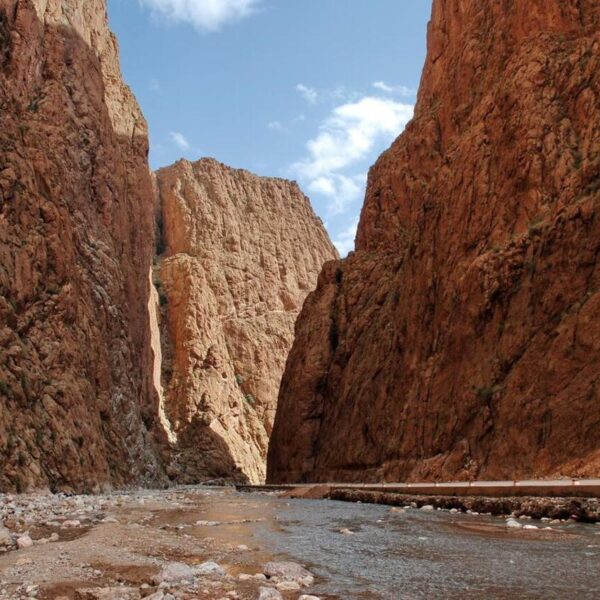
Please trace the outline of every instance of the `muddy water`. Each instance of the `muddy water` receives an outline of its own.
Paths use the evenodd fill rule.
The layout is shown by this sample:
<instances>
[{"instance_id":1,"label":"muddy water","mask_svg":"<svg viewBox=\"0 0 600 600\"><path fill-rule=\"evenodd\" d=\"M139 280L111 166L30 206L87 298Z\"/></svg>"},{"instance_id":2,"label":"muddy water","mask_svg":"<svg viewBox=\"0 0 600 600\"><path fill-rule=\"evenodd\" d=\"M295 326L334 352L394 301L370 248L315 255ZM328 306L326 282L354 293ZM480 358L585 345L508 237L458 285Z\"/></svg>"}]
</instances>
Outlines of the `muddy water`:
<instances>
[{"instance_id":1,"label":"muddy water","mask_svg":"<svg viewBox=\"0 0 600 600\"><path fill-rule=\"evenodd\" d=\"M219 521L251 521L208 527L211 536L246 545L264 552L264 557L283 555L305 564L317 577L317 587L311 592L334 598L372 600L460 599L516 600L593 599L600 599L600 526L568 524L554 527L552 531L506 530L503 519L412 510L402 514L393 512L386 507L319 500L290 500L267 495L245 494L225 491L210 493L201 509L205 519ZM343 529L351 530L351 534L339 533Z\"/></svg>"}]
</instances>

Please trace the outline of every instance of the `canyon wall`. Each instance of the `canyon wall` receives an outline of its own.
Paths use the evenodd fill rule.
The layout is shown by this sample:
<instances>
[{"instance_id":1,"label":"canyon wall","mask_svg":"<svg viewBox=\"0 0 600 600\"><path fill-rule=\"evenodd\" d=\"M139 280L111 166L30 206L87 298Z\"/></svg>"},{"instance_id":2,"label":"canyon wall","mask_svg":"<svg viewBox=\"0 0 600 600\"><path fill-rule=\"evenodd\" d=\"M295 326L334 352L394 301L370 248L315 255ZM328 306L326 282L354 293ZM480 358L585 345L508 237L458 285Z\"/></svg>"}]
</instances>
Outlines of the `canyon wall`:
<instances>
[{"instance_id":1,"label":"canyon wall","mask_svg":"<svg viewBox=\"0 0 600 600\"><path fill-rule=\"evenodd\" d=\"M157 456L154 433L161 429L157 420L158 397L152 383L152 356L149 321L150 271L154 249L154 199L147 159L148 147L146 124L129 89L121 82L116 41L108 30L105 0L0 0L0 489L20 491L34 487L86 490L130 483L160 484L164 470Z\"/></svg>"},{"instance_id":2,"label":"canyon wall","mask_svg":"<svg viewBox=\"0 0 600 600\"><path fill-rule=\"evenodd\" d=\"M600 475L600 198L600 4L595 0L435 0L428 35L428 54L413 122L371 170L355 251L347 260L326 264L319 278L317 291L308 297L296 327L296 337L284 374L269 455L269 481L507 479L527 477Z\"/></svg>"},{"instance_id":3,"label":"canyon wall","mask_svg":"<svg viewBox=\"0 0 600 600\"><path fill-rule=\"evenodd\" d=\"M267 443L272 429L281 375L293 340L295 320L308 293L315 288L317 277L325 261L337 258L337 254L308 200L294 182L256 176L246 171L233 169L209 158L193 163L182 161L157 172L161 214L162 255L154 276L162 304L163 377L165 414L174 432L174 456L169 471L174 480L191 483L211 477L258 483L265 480Z\"/></svg>"}]
</instances>

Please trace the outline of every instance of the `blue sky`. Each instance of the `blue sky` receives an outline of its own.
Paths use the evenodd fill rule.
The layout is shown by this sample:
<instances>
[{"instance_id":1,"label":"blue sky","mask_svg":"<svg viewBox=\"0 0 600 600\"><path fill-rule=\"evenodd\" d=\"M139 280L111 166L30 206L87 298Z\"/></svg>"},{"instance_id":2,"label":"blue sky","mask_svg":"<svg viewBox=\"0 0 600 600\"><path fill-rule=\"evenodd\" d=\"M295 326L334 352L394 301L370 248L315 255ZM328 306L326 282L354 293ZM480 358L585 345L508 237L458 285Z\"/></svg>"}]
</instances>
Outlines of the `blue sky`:
<instances>
[{"instance_id":1,"label":"blue sky","mask_svg":"<svg viewBox=\"0 0 600 600\"><path fill-rule=\"evenodd\" d=\"M152 168L168 165L182 157L192 160L205 156L263 175L295 179L300 183L342 254L352 249L368 168L404 128L411 115L425 55L426 26L431 8L430 0L109 0L109 18L120 43L123 74L139 100L150 127Z\"/></svg>"}]
</instances>

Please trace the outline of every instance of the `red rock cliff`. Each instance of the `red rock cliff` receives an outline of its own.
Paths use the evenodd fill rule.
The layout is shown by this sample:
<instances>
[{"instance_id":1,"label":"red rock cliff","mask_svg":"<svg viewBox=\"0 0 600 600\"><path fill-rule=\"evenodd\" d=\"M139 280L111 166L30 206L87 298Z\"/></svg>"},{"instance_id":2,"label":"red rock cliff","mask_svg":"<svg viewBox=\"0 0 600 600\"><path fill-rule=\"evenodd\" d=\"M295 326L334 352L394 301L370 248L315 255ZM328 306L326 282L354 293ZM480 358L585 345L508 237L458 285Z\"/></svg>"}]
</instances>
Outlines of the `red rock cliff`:
<instances>
[{"instance_id":1,"label":"red rock cliff","mask_svg":"<svg viewBox=\"0 0 600 600\"><path fill-rule=\"evenodd\" d=\"M428 55L413 122L370 171L368 188L357 237L357 250L347 260L329 263L321 273L317 291L308 298L296 327L296 339L286 366L269 454L269 481L449 479L600 475L600 206L600 4L595 0L435 0L428 36Z\"/></svg>"},{"instance_id":2,"label":"red rock cliff","mask_svg":"<svg viewBox=\"0 0 600 600\"><path fill-rule=\"evenodd\" d=\"M82 490L134 482L156 482L162 475L149 430L154 428L157 400L152 383L152 359L148 310L150 287L149 273L154 246L152 185L147 164L148 143L145 122L128 88L121 81L115 40L108 30L104 0L0 0L0 489L19 490L39 486Z\"/></svg>"},{"instance_id":3,"label":"red rock cliff","mask_svg":"<svg viewBox=\"0 0 600 600\"><path fill-rule=\"evenodd\" d=\"M259 483L265 479L267 446L274 419L280 380L294 335L294 323L306 297L316 286L317 276L325 261L338 257L319 219L315 216L309 202L294 182L257 176L246 171L229 168L210 158L195 162L181 161L156 173L161 206L164 253L155 275L161 296L163 357L164 413L172 428L173 460L169 474L178 481L190 483L216 477Z\"/></svg>"}]
</instances>

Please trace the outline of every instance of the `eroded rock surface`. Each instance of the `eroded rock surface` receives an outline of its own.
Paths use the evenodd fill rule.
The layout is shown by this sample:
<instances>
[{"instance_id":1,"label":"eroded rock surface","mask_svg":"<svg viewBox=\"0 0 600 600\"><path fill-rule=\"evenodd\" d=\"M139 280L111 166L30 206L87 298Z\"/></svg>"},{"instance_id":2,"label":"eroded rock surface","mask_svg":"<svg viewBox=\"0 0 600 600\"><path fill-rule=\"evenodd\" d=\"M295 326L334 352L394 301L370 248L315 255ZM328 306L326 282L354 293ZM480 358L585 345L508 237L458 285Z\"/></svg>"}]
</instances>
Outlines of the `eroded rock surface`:
<instances>
[{"instance_id":1,"label":"eroded rock surface","mask_svg":"<svg viewBox=\"0 0 600 600\"><path fill-rule=\"evenodd\" d=\"M297 335L284 375L269 456L270 481L398 480L472 478L507 479L553 475L600 475L600 264L600 5L594 0L536 0L510 3L474 0L434 0L428 43L429 48L414 121L372 169L357 238L357 251L346 260L324 266L316 292L308 298L297 325Z\"/></svg>"},{"instance_id":2,"label":"eroded rock surface","mask_svg":"<svg viewBox=\"0 0 600 600\"><path fill-rule=\"evenodd\" d=\"M56 489L96 489L104 485L160 481L162 469L156 458L153 437L147 432L154 428L157 398L153 387L148 308L154 236L152 187L147 162L147 127L133 96L121 80L116 43L107 26L105 0L0 0L0 489L19 490L40 486Z\"/></svg>"},{"instance_id":3,"label":"eroded rock surface","mask_svg":"<svg viewBox=\"0 0 600 600\"><path fill-rule=\"evenodd\" d=\"M231 169L209 158L193 163L182 161L157 173L162 219L162 255L155 277L162 304L163 380L165 391L165 413L177 438L171 476L186 483L216 477L256 482L264 481L267 446L275 412L279 384L294 333L294 322L308 293L315 288L317 276L324 262L338 257L319 219L315 216L309 202L295 183L279 179L257 177L246 171Z\"/></svg>"}]
</instances>

